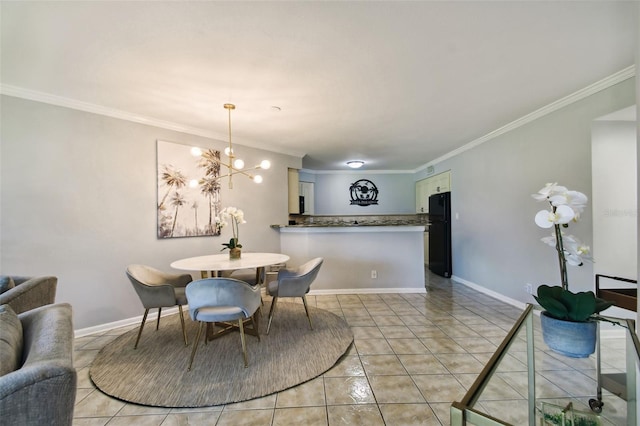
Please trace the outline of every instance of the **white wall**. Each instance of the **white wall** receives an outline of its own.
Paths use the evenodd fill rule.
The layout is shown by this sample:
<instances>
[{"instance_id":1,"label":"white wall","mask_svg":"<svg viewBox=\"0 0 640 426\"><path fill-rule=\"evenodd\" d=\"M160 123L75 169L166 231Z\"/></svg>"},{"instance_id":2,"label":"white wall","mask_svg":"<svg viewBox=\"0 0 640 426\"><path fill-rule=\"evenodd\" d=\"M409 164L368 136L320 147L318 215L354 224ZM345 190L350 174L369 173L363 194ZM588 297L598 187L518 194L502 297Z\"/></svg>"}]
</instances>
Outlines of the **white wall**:
<instances>
[{"instance_id":1,"label":"white wall","mask_svg":"<svg viewBox=\"0 0 640 426\"><path fill-rule=\"evenodd\" d=\"M539 241L547 232L536 226L533 220L535 213L545 206L530 197L548 182L557 182L572 189L581 191L591 198L591 123L595 118L635 104L635 79L629 79L502 135L438 164L443 170L452 169L452 211L459 214L459 219L452 222L453 254L453 275L523 303L534 303L533 298L524 291L525 283L532 283L534 288L543 283L556 284L560 279L554 249ZM586 264L582 267L570 267L569 276L570 288L575 291L594 289L592 264ZM587 210L580 223L571 225L571 232L590 244L592 240L592 217Z\"/></svg>"},{"instance_id":2,"label":"white wall","mask_svg":"<svg viewBox=\"0 0 640 426\"><path fill-rule=\"evenodd\" d=\"M592 130L592 173L593 185L592 212L594 220L593 241L594 273L617 276L630 279L637 279L637 223L636 128L636 122L614 121L595 121Z\"/></svg>"},{"instance_id":3,"label":"white wall","mask_svg":"<svg viewBox=\"0 0 640 426\"><path fill-rule=\"evenodd\" d=\"M224 229L221 237L203 237L160 240L156 239L156 143L157 139L220 149L227 143L79 111L6 96L1 97L2 124L1 141L0 271L4 274L35 275L56 275L59 279L57 301L72 303L74 311L74 327L78 329L142 315L143 309L125 274L126 265L133 263L144 263L169 272L172 260L198 255L218 253L222 242L230 238L230 229ZM301 168L301 159L240 146L238 150L247 165L268 157L272 162L272 169L263 172L264 183L257 185L245 178L235 177L233 191L223 185L221 195L223 206L235 206L244 209L247 222L240 230L245 251L279 251L279 234L268 225L287 222L287 167Z\"/></svg>"}]
</instances>

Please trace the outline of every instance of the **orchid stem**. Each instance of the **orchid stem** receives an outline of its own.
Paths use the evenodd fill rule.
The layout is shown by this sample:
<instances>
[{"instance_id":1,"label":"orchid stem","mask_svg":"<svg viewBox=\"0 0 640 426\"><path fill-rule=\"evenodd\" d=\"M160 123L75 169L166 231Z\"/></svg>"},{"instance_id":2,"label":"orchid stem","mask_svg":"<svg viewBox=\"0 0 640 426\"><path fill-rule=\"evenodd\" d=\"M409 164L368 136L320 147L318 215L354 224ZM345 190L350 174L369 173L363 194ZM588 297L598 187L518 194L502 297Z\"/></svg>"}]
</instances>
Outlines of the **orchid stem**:
<instances>
[{"instance_id":1,"label":"orchid stem","mask_svg":"<svg viewBox=\"0 0 640 426\"><path fill-rule=\"evenodd\" d=\"M568 291L568 280L566 264L566 260L564 254L564 250L562 237L560 225L556 224L554 226L555 230L556 242L556 250L558 254L559 268L560 266L561 284L563 289Z\"/></svg>"}]
</instances>

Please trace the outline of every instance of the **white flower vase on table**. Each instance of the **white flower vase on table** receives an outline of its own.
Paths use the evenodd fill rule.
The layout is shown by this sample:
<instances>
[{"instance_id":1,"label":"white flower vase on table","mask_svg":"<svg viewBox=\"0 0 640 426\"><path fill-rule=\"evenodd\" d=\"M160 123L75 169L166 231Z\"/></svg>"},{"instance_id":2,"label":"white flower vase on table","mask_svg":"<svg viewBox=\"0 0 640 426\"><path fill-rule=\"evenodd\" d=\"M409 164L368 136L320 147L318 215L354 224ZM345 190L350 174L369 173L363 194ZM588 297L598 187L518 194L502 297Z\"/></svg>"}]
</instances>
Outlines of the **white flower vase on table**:
<instances>
[{"instance_id":1,"label":"white flower vase on table","mask_svg":"<svg viewBox=\"0 0 640 426\"><path fill-rule=\"evenodd\" d=\"M590 249L574 236L565 234L562 230L568 228L570 222L577 222L586 205L588 199L584 193L569 190L554 183L546 186L533 196L536 200L549 202L549 209L539 211L535 217L535 223L542 228L554 228L551 236L543 237L542 241L556 249L561 279L561 286L553 286L541 285L538 289L535 299L544 310L541 314L541 319L543 339L549 348L562 355L578 358L589 357L595 349L598 313L612 305L611 303L596 297L592 291L573 293L568 288L567 264L580 267L584 260L590 260L589 253Z\"/></svg>"},{"instance_id":2,"label":"white flower vase on table","mask_svg":"<svg viewBox=\"0 0 640 426\"><path fill-rule=\"evenodd\" d=\"M219 220L218 221L220 228L224 227L229 223L226 221L230 219L233 236L229 241L230 242L221 244L224 246L221 250L229 249L230 259L241 259L241 251L242 245L239 241L239 224L243 224L246 223L243 211L234 207L227 207L221 211Z\"/></svg>"}]
</instances>

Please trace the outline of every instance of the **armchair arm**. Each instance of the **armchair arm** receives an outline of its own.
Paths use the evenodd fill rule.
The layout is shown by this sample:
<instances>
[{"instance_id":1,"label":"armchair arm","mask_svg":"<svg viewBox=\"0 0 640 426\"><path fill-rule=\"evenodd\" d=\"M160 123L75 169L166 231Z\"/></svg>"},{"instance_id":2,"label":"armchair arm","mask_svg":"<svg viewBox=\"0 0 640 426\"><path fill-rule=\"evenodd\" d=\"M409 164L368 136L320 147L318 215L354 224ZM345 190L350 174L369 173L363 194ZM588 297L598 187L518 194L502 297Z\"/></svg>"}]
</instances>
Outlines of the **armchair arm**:
<instances>
[{"instance_id":1,"label":"armchair arm","mask_svg":"<svg viewBox=\"0 0 640 426\"><path fill-rule=\"evenodd\" d=\"M10 424L36 425L43 424L70 425L72 424L76 392L77 376L75 369L68 361L57 360L49 362L43 361L23 367L15 371L0 377L0 410L3 420Z\"/></svg>"},{"instance_id":2,"label":"armchair arm","mask_svg":"<svg viewBox=\"0 0 640 426\"><path fill-rule=\"evenodd\" d=\"M71 306L67 303L40 307L18 315L23 327L24 343L22 368L0 377L0 410L3 422L30 425L42 424L71 425L72 423L77 381L77 374L73 365L73 331Z\"/></svg>"},{"instance_id":3,"label":"armchair arm","mask_svg":"<svg viewBox=\"0 0 640 426\"><path fill-rule=\"evenodd\" d=\"M29 277L12 277L16 285L15 287L1 294L0 295L0 304L9 304L16 313L19 314L44 305L53 304L55 299L57 284L57 277L51 276L27 278Z\"/></svg>"}]
</instances>

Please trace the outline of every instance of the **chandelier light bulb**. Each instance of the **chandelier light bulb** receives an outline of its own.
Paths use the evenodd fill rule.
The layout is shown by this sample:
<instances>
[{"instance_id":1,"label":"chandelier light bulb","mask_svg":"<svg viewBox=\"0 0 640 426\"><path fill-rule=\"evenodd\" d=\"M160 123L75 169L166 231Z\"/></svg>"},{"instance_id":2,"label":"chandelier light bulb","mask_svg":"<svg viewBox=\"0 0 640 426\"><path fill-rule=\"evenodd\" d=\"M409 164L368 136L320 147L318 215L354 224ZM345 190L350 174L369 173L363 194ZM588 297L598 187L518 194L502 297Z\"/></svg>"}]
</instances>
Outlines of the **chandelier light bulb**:
<instances>
[{"instance_id":1,"label":"chandelier light bulb","mask_svg":"<svg viewBox=\"0 0 640 426\"><path fill-rule=\"evenodd\" d=\"M191 179L189 182L189 187L192 188L197 188L199 183L200 182L196 179Z\"/></svg>"},{"instance_id":2,"label":"chandelier light bulb","mask_svg":"<svg viewBox=\"0 0 640 426\"><path fill-rule=\"evenodd\" d=\"M192 156L196 157L200 157L202 155L202 151L200 148L196 147L192 147L191 150L191 152Z\"/></svg>"},{"instance_id":3,"label":"chandelier light bulb","mask_svg":"<svg viewBox=\"0 0 640 426\"><path fill-rule=\"evenodd\" d=\"M233 150L230 147L226 147L224 151L224 152L226 156L231 156L229 155L233 154Z\"/></svg>"},{"instance_id":4,"label":"chandelier light bulb","mask_svg":"<svg viewBox=\"0 0 640 426\"><path fill-rule=\"evenodd\" d=\"M270 168L271 166L271 165L270 161L266 160L263 160L260 164L260 168L265 170Z\"/></svg>"},{"instance_id":5,"label":"chandelier light bulb","mask_svg":"<svg viewBox=\"0 0 640 426\"><path fill-rule=\"evenodd\" d=\"M262 183L263 179L262 176L258 175L256 175L253 177L253 181L256 183Z\"/></svg>"},{"instance_id":6,"label":"chandelier light bulb","mask_svg":"<svg viewBox=\"0 0 640 426\"><path fill-rule=\"evenodd\" d=\"M234 167L237 169L243 169L245 165L244 161L241 159L236 159L234 162Z\"/></svg>"}]
</instances>

